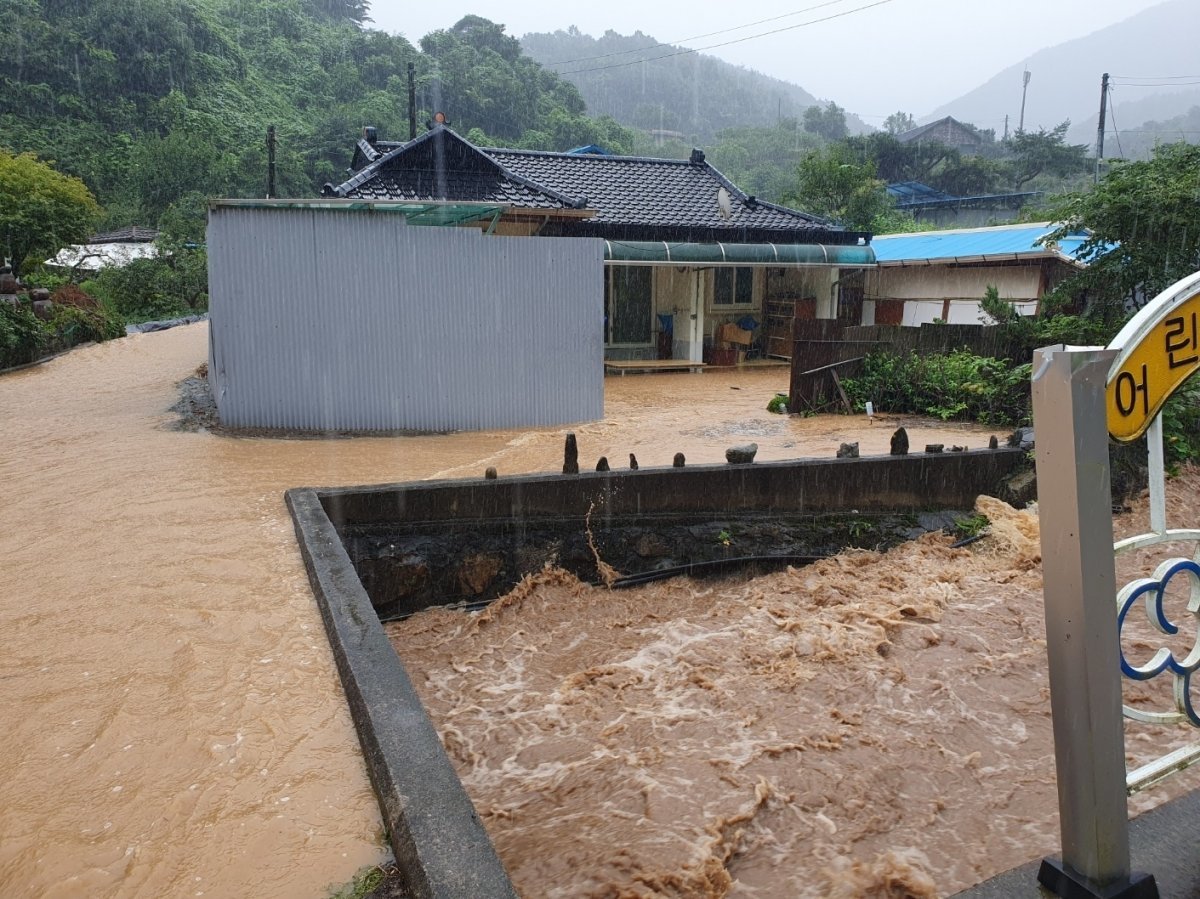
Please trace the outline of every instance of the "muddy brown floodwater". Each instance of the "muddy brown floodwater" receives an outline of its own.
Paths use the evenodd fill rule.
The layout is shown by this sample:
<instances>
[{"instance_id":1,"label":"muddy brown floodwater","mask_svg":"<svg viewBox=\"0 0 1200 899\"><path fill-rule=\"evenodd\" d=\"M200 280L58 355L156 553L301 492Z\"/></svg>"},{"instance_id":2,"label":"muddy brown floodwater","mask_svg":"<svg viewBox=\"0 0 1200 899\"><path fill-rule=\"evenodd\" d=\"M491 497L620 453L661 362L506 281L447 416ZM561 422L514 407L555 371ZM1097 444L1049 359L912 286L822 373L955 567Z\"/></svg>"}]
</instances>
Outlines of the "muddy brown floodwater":
<instances>
[{"instance_id":1,"label":"muddy brown floodwater","mask_svg":"<svg viewBox=\"0 0 1200 899\"><path fill-rule=\"evenodd\" d=\"M392 631L507 865L525 896L858 896L885 884L920 896L948 892L1057 845L1034 519L993 509L999 535L965 550L932 536L883 556L864 552L765 577L674 581L622 593L591 589L560 574L546 574L482 616L435 611ZM318 896L385 854L376 807L281 495L289 488L479 475L489 465L506 474L558 468L564 429L321 441L239 439L175 430L176 385L205 359L207 326L197 325L82 349L42 366L0 377L0 560L0 896ZM864 453L885 453L892 428L904 422L913 441L983 445L989 431L898 419L786 418L764 412L767 399L786 384L786 369L608 378L605 420L576 426L583 464L636 452L642 465L666 465L678 450L693 462L720 461L726 445L754 440L761 460L831 455L841 441L860 440ZM1199 478L1193 471L1170 486L1173 514L1194 522ZM1141 728L1129 731L1131 760L1183 735ZM1121 562L1127 576L1153 565L1145 555ZM1182 788L1182 783L1137 800L1142 809ZM1133 529L1143 506L1118 526Z\"/></svg>"},{"instance_id":2,"label":"muddy brown floodwater","mask_svg":"<svg viewBox=\"0 0 1200 899\"><path fill-rule=\"evenodd\" d=\"M314 897L384 856L380 820L282 496L285 489L480 475L488 465L505 474L559 469L564 429L317 441L240 439L173 430L177 386L207 357L207 325L199 324L83 348L40 366L0 377L0 893L6 897L207 896ZM786 390L786 368L613 378L606 380L606 418L576 427L583 463L636 453L642 465L667 465L678 450L694 462L719 462L729 444L755 440L761 460L830 455L842 440L861 439L864 452L884 452L896 421L784 418L764 411L773 393ZM907 422L914 448L926 442L985 444L987 430ZM660 817L670 817L669 794L650 792Z\"/></svg>"},{"instance_id":3,"label":"muddy brown floodwater","mask_svg":"<svg viewBox=\"0 0 1200 899\"><path fill-rule=\"evenodd\" d=\"M1036 516L982 496L977 509L991 519L991 535L967 548L952 548L949 537L934 533L883 554L858 550L803 568L756 578L697 581L684 578L626 591L591 587L560 571L542 572L481 613L434 609L387 628L522 897L757 897L761 899L945 896L1057 848L1058 827ZM1128 725L1127 754L1131 767L1194 739L1191 729ZM1197 472L1171 485L1175 520L1196 515ZM1140 811L1186 789L1195 777L1179 776L1132 803ZM1124 641L1135 662L1146 660L1160 643L1144 628ZM1127 687L1126 700L1142 705L1163 690ZM1122 560L1122 582L1146 570L1144 558ZM1175 649L1182 658L1196 634L1185 626ZM1118 522L1122 532L1137 526L1131 514Z\"/></svg>"}]
</instances>

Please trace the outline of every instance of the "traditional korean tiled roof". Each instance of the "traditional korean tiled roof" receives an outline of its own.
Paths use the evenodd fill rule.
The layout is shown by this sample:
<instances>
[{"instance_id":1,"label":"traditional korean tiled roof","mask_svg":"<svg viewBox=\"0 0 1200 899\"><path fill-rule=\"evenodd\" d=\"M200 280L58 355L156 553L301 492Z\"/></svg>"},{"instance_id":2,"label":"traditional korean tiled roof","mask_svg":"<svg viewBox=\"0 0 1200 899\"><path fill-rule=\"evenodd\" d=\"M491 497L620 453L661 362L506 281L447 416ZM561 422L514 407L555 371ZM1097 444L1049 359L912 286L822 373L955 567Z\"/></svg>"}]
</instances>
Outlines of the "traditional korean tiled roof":
<instances>
[{"instance_id":1,"label":"traditional korean tiled roof","mask_svg":"<svg viewBox=\"0 0 1200 899\"><path fill-rule=\"evenodd\" d=\"M966 145L979 146L983 141L979 134L952 117L947 116L940 119L898 134L895 139L903 144L919 141L935 141L951 146Z\"/></svg>"},{"instance_id":2,"label":"traditional korean tiled roof","mask_svg":"<svg viewBox=\"0 0 1200 899\"><path fill-rule=\"evenodd\" d=\"M820 218L747 196L709 163L698 149L686 160L476 147L448 128L439 125L416 140L401 144L359 141L354 158L359 170L340 186L326 185L326 196L373 200L447 200L503 203L517 210L589 210L592 216L557 226L557 233L636 239L678 239L685 232L691 240L768 240L837 243L856 243L867 235L846 231ZM730 198L728 219L722 215L717 195L723 188Z\"/></svg>"},{"instance_id":3,"label":"traditional korean tiled roof","mask_svg":"<svg viewBox=\"0 0 1200 899\"><path fill-rule=\"evenodd\" d=\"M102 244L124 242L140 243L154 241L158 236L159 232L155 229L135 225L114 231L96 234L89 238L88 243L93 244Z\"/></svg>"}]
</instances>

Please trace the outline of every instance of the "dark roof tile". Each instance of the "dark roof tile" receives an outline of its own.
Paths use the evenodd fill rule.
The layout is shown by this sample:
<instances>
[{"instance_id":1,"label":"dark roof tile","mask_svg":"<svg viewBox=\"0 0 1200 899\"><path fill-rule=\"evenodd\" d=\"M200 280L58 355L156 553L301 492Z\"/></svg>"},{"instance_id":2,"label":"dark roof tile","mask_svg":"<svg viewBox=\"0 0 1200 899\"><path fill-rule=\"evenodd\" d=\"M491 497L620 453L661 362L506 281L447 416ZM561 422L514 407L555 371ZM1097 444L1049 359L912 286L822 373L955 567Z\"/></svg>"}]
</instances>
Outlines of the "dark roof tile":
<instances>
[{"instance_id":1,"label":"dark roof tile","mask_svg":"<svg viewBox=\"0 0 1200 899\"><path fill-rule=\"evenodd\" d=\"M331 193L341 197L496 202L526 208L556 209L585 207L595 213L586 223L591 230L649 227L715 232L728 231L774 233L804 232L806 240L832 231L847 239L852 235L820 218L763 201L750 202L748 197L700 156L699 161L576 154L475 147L450 129L438 127L412 142L398 144L380 141L372 147L379 155ZM722 218L716 197L722 186L731 194L732 214L729 220Z\"/></svg>"}]
</instances>

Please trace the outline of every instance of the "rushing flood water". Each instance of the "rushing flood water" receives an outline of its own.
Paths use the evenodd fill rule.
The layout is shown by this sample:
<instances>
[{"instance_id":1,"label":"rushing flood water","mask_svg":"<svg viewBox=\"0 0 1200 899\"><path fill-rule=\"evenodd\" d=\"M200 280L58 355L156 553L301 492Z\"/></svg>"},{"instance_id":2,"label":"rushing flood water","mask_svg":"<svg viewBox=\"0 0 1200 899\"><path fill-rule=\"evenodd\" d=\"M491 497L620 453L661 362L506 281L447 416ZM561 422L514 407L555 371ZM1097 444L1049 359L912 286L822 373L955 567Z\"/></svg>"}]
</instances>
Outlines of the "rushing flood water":
<instances>
[{"instance_id":1,"label":"rushing flood water","mask_svg":"<svg viewBox=\"0 0 1200 899\"><path fill-rule=\"evenodd\" d=\"M83 348L44 365L0 377L0 477L4 515L0 551L0 896L314 896L384 856L380 820L283 500L288 487L344 485L480 475L491 464L505 474L560 468L563 430L316 441L239 439L173 430L176 385L206 359L207 325L200 324ZM642 465L667 465L678 450L692 462L719 462L729 444L757 441L760 460L831 455L841 440L861 438L864 452L885 452L895 422L866 425L843 418L784 418L764 411L770 396L786 389L787 371L780 369L608 378L605 420L577 426L582 466L604 454L620 465L634 451ZM927 442L985 444L986 430L909 426L913 448Z\"/></svg>"},{"instance_id":2,"label":"rushing flood water","mask_svg":"<svg viewBox=\"0 0 1200 899\"><path fill-rule=\"evenodd\" d=\"M945 536L933 534L883 554L860 551L770 576L701 582L684 578L625 591L592 588L554 570L529 580L480 615L437 609L387 627L522 897L574 897L930 897L947 895L1058 848L1058 826L1036 516L983 497L979 509L990 517L992 535L968 548L954 549ZM1127 752L1132 767L1191 740L1191 729L1130 725ZM1194 517L1197 476L1173 487L1173 509ZM1141 811L1189 787L1185 775L1133 802ZM1125 639L1133 656L1149 657L1162 638ZM1127 687L1126 698L1141 705L1164 685ZM1123 579L1135 576L1132 558L1121 563Z\"/></svg>"}]
</instances>

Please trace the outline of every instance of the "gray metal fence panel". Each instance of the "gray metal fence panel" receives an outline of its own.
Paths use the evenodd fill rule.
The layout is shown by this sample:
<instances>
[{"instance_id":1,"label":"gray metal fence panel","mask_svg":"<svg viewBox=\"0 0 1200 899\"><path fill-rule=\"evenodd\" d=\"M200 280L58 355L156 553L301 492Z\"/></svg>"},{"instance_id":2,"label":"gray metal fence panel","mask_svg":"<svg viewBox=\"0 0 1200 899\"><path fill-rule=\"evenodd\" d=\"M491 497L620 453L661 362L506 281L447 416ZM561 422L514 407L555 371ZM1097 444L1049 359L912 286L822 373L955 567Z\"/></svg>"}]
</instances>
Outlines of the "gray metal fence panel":
<instances>
[{"instance_id":1,"label":"gray metal fence panel","mask_svg":"<svg viewBox=\"0 0 1200 899\"><path fill-rule=\"evenodd\" d=\"M216 205L210 212L208 239L210 290L210 376L221 422L228 427L325 431L456 430L555 425L600 418L603 413L603 241L590 239L487 237L476 229L409 226L401 215L379 211L300 208L253 208Z\"/></svg>"}]
</instances>

